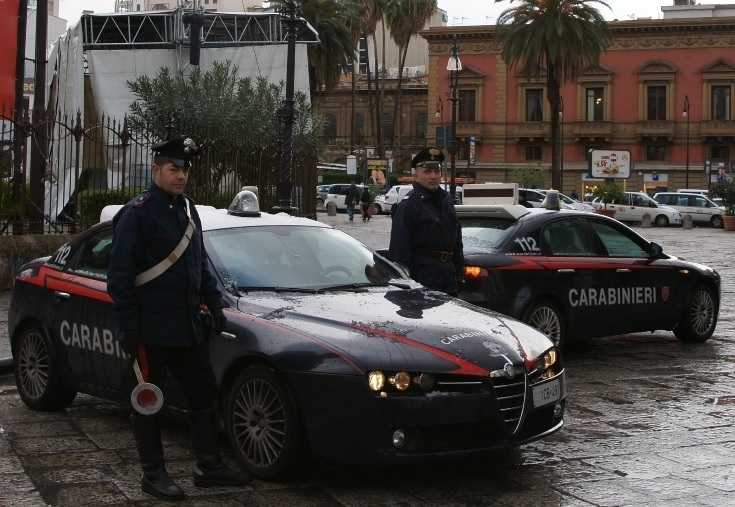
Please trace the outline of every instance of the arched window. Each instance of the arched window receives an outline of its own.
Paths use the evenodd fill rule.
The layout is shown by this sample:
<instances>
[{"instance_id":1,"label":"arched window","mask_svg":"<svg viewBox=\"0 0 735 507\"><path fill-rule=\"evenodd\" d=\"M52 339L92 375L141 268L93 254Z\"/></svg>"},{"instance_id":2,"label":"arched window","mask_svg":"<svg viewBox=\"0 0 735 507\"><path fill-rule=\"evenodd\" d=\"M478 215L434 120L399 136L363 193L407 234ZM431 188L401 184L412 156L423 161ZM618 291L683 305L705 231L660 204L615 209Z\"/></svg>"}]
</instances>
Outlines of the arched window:
<instances>
[{"instance_id":1,"label":"arched window","mask_svg":"<svg viewBox=\"0 0 735 507\"><path fill-rule=\"evenodd\" d=\"M364 136L364 128L365 124L364 115L361 113L356 113L354 117L354 128L355 142L359 144L363 144Z\"/></svg>"},{"instance_id":2,"label":"arched window","mask_svg":"<svg viewBox=\"0 0 735 507\"><path fill-rule=\"evenodd\" d=\"M337 122L335 114L328 114L324 116L323 131L323 136L326 140L330 140L336 138L337 130Z\"/></svg>"},{"instance_id":3,"label":"arched window","mask_svg":"<svg viewBox=\"0 0 735 507\"><path fill-rule=\"evenodd\" d=\"M427 125L427 113L423 112L417 115L416 119L415 134L417 138L423 139L426 137Z\"/></svg>"}]
</instances>

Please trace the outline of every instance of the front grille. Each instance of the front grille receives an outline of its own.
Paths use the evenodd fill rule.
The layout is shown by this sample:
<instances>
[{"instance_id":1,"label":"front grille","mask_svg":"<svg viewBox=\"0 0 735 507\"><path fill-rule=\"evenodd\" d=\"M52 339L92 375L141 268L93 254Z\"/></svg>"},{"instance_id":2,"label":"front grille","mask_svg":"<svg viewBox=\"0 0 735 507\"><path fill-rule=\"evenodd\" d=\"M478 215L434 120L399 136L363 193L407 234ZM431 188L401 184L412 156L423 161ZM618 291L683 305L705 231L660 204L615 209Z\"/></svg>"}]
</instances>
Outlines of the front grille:
<instances>
[{"instance_id":1,"label":"front grille","mask_svg":"<svg viewBox=\"0 0 735 507\"><path fill-rule=\"evenodd\" d=\"M498 404L508 429L514 434L518 431L523 415L523 409L525 405L526 385L526 374L512 378L514 379L500 378L493 378L492 380Z\"/></svg>"}]
</instances>

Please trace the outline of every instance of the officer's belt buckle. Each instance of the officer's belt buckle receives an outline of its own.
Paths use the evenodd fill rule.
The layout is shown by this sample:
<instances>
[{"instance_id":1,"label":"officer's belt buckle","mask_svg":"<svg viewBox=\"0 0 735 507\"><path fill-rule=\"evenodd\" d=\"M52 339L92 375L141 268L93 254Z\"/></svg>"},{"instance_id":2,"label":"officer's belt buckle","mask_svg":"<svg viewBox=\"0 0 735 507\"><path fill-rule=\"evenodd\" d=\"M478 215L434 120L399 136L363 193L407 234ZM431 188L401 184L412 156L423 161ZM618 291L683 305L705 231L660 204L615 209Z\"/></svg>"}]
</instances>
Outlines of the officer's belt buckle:
<instances>
[{"instance_id":1,"label":"officer's belt buckle","mask_svg":"<svg viewBox=\"0 0 735 507\"><path fill-rule=\"evenodd\" d=\"M441 251L441 256L440 258L441 262L444 262L448 261L450 256L452 256L452 253L450 252Z\"/></svg>"}]
</instances>

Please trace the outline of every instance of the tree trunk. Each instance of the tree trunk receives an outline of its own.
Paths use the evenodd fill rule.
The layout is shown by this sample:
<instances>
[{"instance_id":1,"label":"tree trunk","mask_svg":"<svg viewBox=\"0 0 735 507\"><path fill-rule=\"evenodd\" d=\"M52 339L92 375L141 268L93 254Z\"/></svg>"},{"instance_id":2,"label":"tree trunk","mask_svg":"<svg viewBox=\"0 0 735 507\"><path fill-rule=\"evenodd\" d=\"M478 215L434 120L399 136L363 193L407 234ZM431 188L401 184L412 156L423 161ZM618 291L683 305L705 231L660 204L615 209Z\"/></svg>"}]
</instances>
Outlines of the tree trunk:
<instances>
[{"instance_id":1,"label":"tree trunk","mask_svg":"<svg viewBox=\"0 0 735 507\"><path fill-rule=\"evenodd\" d=\"M552 156L551 171L551 186L561 192L562 190L562 177L560 169L560 131L559 127L560 93L560 81L556 72L556 66L549 64L547 70L547 80L548 102L550 103L551 117L551 152Z\"/></svg>"}]
</instances>

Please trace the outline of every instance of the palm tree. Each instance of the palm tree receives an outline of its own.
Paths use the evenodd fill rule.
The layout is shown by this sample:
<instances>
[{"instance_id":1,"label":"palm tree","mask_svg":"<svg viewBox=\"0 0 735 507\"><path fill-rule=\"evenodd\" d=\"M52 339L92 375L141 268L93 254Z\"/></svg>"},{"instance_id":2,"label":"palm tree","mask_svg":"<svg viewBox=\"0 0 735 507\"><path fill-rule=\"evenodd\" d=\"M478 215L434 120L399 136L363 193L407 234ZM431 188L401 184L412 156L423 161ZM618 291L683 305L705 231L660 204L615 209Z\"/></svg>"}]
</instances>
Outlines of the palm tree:
<instances>
[{"instance_id":1,"label":"palm tree","mask_svg":"<svg viewBox=\"0 0 735 507\"><path fill-rule=\"evenodd\" d=\"M551 181L558 189L562 188L561 184L559 136L560 86L565 82L573 82L579 74L589 67L598 65L600 56L612 43L613 35L607 23L593 4L599 4L610 9L608 4L601 0L519 0L520 6L507 9L500 14L495 36L502 47L502 56L511 69L518 66L526 77L540 77L546 70L547 99L551 107L552 159Z\"/></svg>"},{"instance_id":2,"label":"palm tree","mask_svg":"<svg viewBox=\"0 0 735 507\"><path fill-rule=\"evenodd\" d=\"M354 57L355 45L349 24L345 23L345 19L353 19L360 17L354 11L359 2L351 2L347 0L309 0L300 4L299 9L303 18L315 28L319 36L320 42L309 46L308 50L308 61L311 93L321 89L332 90L337 87L341 75L348 68ZM285 0L275 0L271 3L277 9L285 6Z\"/></svg>"},{"instance_id":3,"label":"palm tree","mask_svg":"<svg viewBox=\"0 0 735 507\"><path fill-rule=\"evenodd\" d=\"M394 121L393 133L398 132L400 148L402 145L402 135L401 94L402 76L410 41L426 24L431 18L437 8L437 0L388 0L385 13L385 20L392 37L399 49L399 65L393 117ZM393 146L393 139L390 139L390 145Z\"/></svg>"},{"instance_id":4,"label":"palm tree","mask_svg":"<svg viewBox=\"0 0 735 507\"><path fill-rule=\"evenodd\" d=\"M381 157L383 153L382 130L382 105L381 82L378 75L378 51L377 44L373 44L374 48L375 76L376 91L375 96L375 105L373 108L372 79L371 70L368 62L367 70L368 82L369 110L369 121L378 146L378 152ZM365 0L367 12L364 19L365 33L368 39L372 38L374 42L378 23L383 20L383 14L386 0Z\"/></svg>"}]
</instances>

